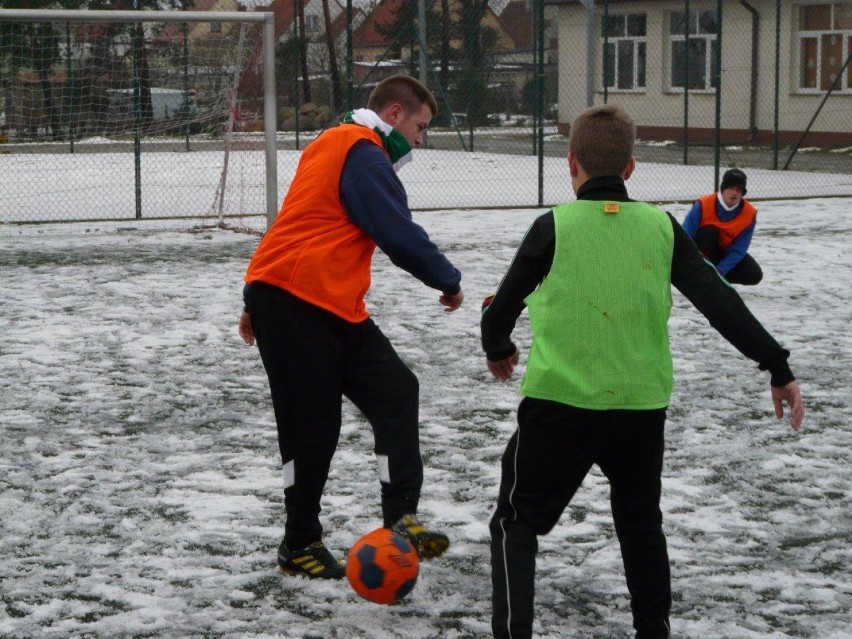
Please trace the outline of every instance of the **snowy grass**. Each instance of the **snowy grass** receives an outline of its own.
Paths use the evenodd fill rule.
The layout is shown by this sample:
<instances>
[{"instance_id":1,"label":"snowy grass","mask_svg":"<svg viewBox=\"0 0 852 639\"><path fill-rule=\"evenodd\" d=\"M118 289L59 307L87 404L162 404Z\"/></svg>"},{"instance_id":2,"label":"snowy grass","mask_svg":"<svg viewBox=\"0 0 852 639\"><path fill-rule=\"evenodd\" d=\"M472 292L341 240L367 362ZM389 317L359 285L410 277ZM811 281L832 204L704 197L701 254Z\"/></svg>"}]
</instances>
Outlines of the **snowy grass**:
<instances>
[{"instance_id":1,"label":"snowy grass","mask_svg":"<svg viewBox=\"0 0 852 639\"><path fill-rule=\"evenodd\" d=\"M242 275L258 238L219 230L185 233L186 222L96 223L31 227L0 226L0 254L4 299L0 325L0 636L12 638L105 638L128 637L451 639L490 636L488 522L496 495L500 455L514 427L518 379L504 385L488 379L478 339L479 301L496 287L526 228L540 210L423 212L416 217L463 271L467 303L457 314L444 315L434 293L377 255L369 304L374 317L421 380L421 440L427 471L421 510L424 520L450 533L453 544L446 558L423 566L417 587L403 605L383 608L361 600L343 583L318 583L278 575L273 557L282 531L283 507L277 444L265 376L256 350L245 346L236 335ZM761 286L740 290L752 310L787 348L806 397L806 423L799 436L772 415L767 376L722 340L678 293L671 323L677 382L669 413L663 504L674 584L673 635L682 639L849 638L852 603L852 491L850 289L852 282L852 199L764 202L752 251L767 275ZM554 532L542 539L538 565L537 637L625 638L632 636L620 556L611 521L606 480L594 469ZM368 423L349 405L323 505L327 545L341 555L360 535L381 524L377 475ZM516 335L527 346L528 324L522 317Z\"/></svg>"},{"instance_id":2,"label":"snowy grass","mask_svg":"<svg viewBox=\"0 0 852 639\"><path fill-rule=\"evenodd\" d=\"M0 153L0 224L39 221L134 219L136 210L134 157L131 152L58 154ZM417 149L414 163L400 172L412 209L444 209L502 207L526 207L538 202L550 206L573 198L566 157L545 157L540 168L537 156ZM196 151L190 153L145 151L140 160L140 214L143 219L183 217L217 219L219 214L217 192L225 157L222 151ZM846 173L821 173L798 171L777 171L746 167L749 199L757 201L771 199L852 196L852 163ZM642 162L628 183L633 198L656 202L689 201L714 188L714 167ZM265 212L265 165L262 151L232 151L228 161L228 179L222 213L231 217ZM277 155L277 181L281 200L293 178L301 152L280 150ZM508 139L504 130L500 138Z\"/></svg>"}]
</instances>

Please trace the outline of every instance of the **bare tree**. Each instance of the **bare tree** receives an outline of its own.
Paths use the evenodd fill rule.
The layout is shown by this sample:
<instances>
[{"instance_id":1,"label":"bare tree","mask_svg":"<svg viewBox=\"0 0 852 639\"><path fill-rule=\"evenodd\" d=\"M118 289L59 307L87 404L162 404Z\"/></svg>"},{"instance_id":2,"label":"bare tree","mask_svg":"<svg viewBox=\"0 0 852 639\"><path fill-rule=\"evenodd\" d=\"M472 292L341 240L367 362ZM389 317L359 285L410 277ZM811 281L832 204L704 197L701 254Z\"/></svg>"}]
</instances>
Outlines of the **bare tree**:
<instances>
[{"instance_id":1,"label":"bare tree","mask_svg":"<svg viewBox=\"0 0 852 639\"><path fill-rule=\"evenodd\" d=\"M450 48L450 41L452 34L452 23L449 5L449 0L441 0L441 28L440 55L440 85L445 92L449 87L449 65L451 49Z\"/></svg>"},{"instance_id":2,"label":"bare tree","mask_svg":"<svg viewBox=\"0 0 852 639\"><path fill-rule=\"evenodd\" d=\"M335 48L335 41L332 27L332 23L329 4L329 0L322 0L323 11L325 24L325 33L328 50L332 89L332 109L336 112L343 102L342 97L342 89Z\"/></svg>"},{"instance_id":3,"label":"bare tree","mask_svg":"<svg viewBox=\"0 0 852 639\"><path fill-rule=\"evenodd\" d=\"M469 122L479 123L487 120L487 102L485 98L487 91L487 86L483 73L483 53L482 30L481 22L488 8L489 0L461 0L460 9L460 26L463 43L463 55L464 63L463 67L464 85L467 89L467 109Z\"/></svg>"},{"instance_id":4,"label":"bare tree","mask_svg":"<svg viewBox=\"0 0 852 639\"><path fill-rule=\"evenodd\" d=\"M311 93L308 63L308 51L304 8L305 0L296 0L299 38L300 59L303 79L303 94L305 103L312 102Z\"/></svg>"}]
</instances>

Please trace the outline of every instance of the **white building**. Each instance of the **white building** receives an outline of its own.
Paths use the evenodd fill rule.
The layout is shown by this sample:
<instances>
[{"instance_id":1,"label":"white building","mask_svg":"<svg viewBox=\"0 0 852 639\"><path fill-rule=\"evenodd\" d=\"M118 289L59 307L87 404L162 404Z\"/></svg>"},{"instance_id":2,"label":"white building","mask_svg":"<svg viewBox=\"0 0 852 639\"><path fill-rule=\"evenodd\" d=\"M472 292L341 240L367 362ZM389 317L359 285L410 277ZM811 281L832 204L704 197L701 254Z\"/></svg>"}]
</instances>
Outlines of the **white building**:
<instances>
[{"instance_id":1,"label":"white building","mask_svg":"<svg viewBox=\"0 0 852 639\"><path fill-rule=\"evenodd\" d=\"M594 3L593 51L588 46L589 13L587 0L547 0L558 7L559 121L563 131L578 112L593 103L616 102L627 108L637 122L641 137L681 139L686 125L691 140L711 139L715 131L716 93L715 53L719 44L716 0L689 0L689 20L685 20L685 0L610 0L607 6L600 0ZM798 139L812 121L809 143L842 146L852 145L852 7L851 0L722 0L720 125L723 141L769 142L774 138L776 111L776 85L778 128L782 140ZM609 52L607 70L603 69L603 48ZM821 104L831 86L832 95ZM684 85L691 87L685 96Z\"/></svg>"}]
</instances>

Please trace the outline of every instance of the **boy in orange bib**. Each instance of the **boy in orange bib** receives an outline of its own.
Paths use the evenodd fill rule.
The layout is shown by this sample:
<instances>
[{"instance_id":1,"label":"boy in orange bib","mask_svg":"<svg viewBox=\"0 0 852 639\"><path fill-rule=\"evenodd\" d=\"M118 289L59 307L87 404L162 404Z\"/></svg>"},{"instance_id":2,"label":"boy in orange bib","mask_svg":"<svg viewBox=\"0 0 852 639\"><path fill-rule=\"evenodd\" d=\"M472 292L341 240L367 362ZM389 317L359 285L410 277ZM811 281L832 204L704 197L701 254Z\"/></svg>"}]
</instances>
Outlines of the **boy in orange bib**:
<instances>
[{"instance_id":1,"label":"boy in orange bib","mask_svg":"<svg viewBox=\"0 0 852 639\"><path fill-rule=\"evenodd\" d=\"M696 200L683 223L683 227L696 243L701 252L731 284L755 285L760 282L763 274L759 264L747 253L755 228L757 211L753 205L745 199L747 176L741 169L729 169L723 176L719 192L706 195Z\"/></svg>"}]
</instances>

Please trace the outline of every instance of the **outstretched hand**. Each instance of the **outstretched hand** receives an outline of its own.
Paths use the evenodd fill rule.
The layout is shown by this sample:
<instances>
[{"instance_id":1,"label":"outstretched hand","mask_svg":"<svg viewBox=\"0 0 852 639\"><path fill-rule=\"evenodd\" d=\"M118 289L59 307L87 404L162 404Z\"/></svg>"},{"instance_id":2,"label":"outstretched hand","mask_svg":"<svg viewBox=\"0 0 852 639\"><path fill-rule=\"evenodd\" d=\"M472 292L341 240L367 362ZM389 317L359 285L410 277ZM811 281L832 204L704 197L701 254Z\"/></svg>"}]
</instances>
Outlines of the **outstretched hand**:
<instances>
[{"instance_id":1,"label":"outstretched hand","mask_svg":"<svg viewBox=\"0 0 852 639\"><path fill-rule=\"evenodd\" d=\"M445 293L440 296L439 301L444 307L445 312L449 313L455 311L461 306L464 299L464 292L460 290L456 295L449 295Z\"/></svg>"},{"instance_id":2,"label":"outstretched hand","mask_svg":"<svg viewBox=\"0 0 852 639\"><path fill-rule=\"evenodd\" d=\"M249 314L244 312L240 315L238 329L239 334L246 343L252 347L255 343L255 338L252 327Z\"/></svg>"},{"instance_id":3,"label":"outstretched hand","mask_svg":"<svg viewBox=\"0 0 852 639\"><path fill-rule=\"evenodd\" d=\"M798 384L795 380L782 387L771 387L771 394L773 401L776 415L779 419L784 417L784 403L786 403L790 411L790 423L793 429L798 432L803 421L804 413L803 402L801 392Z\"/></svg>"}]
</instances>

